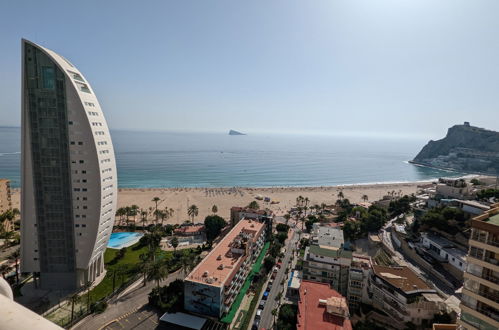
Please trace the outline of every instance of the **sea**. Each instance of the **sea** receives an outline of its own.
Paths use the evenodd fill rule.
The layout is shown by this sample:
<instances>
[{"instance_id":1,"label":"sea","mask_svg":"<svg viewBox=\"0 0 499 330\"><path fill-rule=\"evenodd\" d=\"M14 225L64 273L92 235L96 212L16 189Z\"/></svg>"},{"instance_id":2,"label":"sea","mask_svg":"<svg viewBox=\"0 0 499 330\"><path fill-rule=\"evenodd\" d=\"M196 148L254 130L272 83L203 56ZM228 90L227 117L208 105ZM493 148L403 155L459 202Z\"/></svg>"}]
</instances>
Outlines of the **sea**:
<instances>
[{"instance_id":1,"label":"sea","mask_svg":"<svg viewBox=\"0 0 499 330\"><path fill-rule=\"evenodd\" d=\"M228 135L228 131L219 133L186 133L172 132L111 130L116 156L119 188L203 187L253 187L322 186L423 181L444 177L458 177L466 174L419 166L408 163L428 141L419 138L391 137L370 137L310 135L252 134L238 136ZM20 187L20 128L0 127L0 178L10 178L12 187Z\"/></svg>"}]
</instances>

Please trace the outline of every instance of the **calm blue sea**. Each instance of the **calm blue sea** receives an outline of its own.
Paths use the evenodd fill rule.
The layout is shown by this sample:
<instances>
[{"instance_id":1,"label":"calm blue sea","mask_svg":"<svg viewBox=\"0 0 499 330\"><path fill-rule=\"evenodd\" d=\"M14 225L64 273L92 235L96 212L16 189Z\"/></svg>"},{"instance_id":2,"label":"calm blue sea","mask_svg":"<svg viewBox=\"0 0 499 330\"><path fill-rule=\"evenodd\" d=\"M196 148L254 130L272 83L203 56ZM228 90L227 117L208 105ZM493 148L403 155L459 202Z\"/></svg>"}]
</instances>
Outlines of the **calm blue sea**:
<instances>
[{"instance_id":1,"label":"calm blue sea","mask_svg":"<svg viewBox=\"0 0 499 330\"><path fill-rule=\"evenodd\" d=\"M229 136L228 134L119 131L111 131L116 153L120 187L189 187L272 186L319 186L366 183L416 181L437 178L443 176L458 176L462 173L444 171L408 164L407 160L412 159L427 141L414 139L372 137L368 138L328 136L266 135ZM17 187L20 183L20 128L0 128L0 177L12 179L12 186Z\"/></svg>"}]
</instances>

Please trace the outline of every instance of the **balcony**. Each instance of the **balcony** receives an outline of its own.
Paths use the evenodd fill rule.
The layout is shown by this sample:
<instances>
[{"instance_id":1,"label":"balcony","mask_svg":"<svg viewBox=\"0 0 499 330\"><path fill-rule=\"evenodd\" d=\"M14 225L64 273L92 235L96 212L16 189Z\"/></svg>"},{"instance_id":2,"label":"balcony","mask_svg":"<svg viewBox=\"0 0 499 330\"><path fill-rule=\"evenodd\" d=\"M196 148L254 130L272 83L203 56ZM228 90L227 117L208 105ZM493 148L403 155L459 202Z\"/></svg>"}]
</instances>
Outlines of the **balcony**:
<instances>
[{"instance_id":1,"label":"balcony","mask_svg":"<svg viewBox=\"0 0 499 330\"><path fill-rule=\"evenodd\" d=\"M488 299L494 302L499 302L499 293L497 292L493 292L486 290L479 290L478 295Z\"/></svg>"}]
</instances>

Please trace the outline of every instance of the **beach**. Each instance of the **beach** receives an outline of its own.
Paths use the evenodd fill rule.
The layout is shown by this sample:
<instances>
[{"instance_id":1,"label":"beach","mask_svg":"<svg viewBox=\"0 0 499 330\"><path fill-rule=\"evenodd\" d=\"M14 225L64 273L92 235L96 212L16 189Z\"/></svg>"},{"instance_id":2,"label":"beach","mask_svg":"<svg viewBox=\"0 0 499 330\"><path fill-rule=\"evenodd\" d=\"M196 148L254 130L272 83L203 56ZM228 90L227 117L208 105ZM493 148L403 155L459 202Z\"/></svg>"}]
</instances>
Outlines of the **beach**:
<instances>
[{"instance_id":1,"label":"beach","mask_svg":"<svg viewBox=\"0 0 499 330\"><path fill-rule=\"evenodd\" d=\"M163 223L180 224L189 219L187 212L188 206L194 204L199 208L199 214L195 217L194 222L203 222L206 216L212 214L212 206L216 205L218 209L218 214L226 219L230 219L230 207L235 206L246 206L258 196L268 197L273 201L279 201L278 205L258 200L260 207L272 209L277 215L281 215L295 205L297 196L309 197L309 206L322 203L331 204L335 202L339 191L343 191L344 197L355 203L363 202L362 195L368 195L368 201L378 200L388 193L393 191L402 195L416 193L419 186L425 182L411 182L409 183L390 183L318 187L286 187L252 188L241 187L227 188L130 188L120 188L118 195L118 207L130 206L134 204L143 209L154 208L155 204L152 199L159 196L158 209L162 210L166 208L175 210L173 216ZM19 208L20 189L12 189L12 196L13 207ZM153 216L149 216L149 220L153 220Z\"/></svg>"}]
</instances>

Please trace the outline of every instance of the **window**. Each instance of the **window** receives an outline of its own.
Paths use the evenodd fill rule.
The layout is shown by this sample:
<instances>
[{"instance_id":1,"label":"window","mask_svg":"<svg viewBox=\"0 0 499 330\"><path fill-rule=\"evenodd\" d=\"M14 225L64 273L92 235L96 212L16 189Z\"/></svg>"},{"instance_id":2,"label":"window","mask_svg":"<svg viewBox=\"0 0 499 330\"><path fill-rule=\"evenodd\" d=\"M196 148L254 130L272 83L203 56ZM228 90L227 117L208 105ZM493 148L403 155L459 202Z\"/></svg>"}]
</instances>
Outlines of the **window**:
<instances>
[{"instance_id":1,"label":"window","mask_svg":"<svg viewBox=\"0 0 499 330\"><path fill-rule=\"evenodd\" d=\"M75 145L75 141L71 141L70 143L71 145Z\"/></svg>"},{"instance_id":2,"label":"window","mask_svg":"<svg viewBox=\"0 0 499 330\"><path fill-rule=\"evenodd\" d=\"M83 145L83 142L79 141L78 144L79 145Z\"/></svg>"},{"instance_id":3,"label":"window","mask_svg":"<svg viewBox=\"0 0 499 330\"><path fill-rule=\"evenodd\" d=\"M73 121L69 121L68 123L69 125L73 125Z\"/></svg>"},{"instance_id":4,"label":"window","mask_svg":"<svg viewBox=\"0 0 499 330\"><path fill-rule=\"evenodd\" d=\"M43 66L42 69L42 84L43 88L48 89L54 89L55 87L55 71L53 67Z\"/></svg>"},{"instance_id":5,"label":"window","mask_svg":"<svg viewBox=\"0 0 499 330\"><path fill-rule=\"evenodd\" d=\"M80 160L79 163L82 164L84 163L84 160Z\"/></svg>"}]
</instances>

